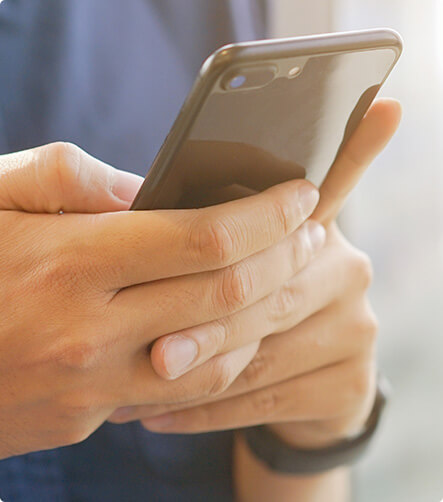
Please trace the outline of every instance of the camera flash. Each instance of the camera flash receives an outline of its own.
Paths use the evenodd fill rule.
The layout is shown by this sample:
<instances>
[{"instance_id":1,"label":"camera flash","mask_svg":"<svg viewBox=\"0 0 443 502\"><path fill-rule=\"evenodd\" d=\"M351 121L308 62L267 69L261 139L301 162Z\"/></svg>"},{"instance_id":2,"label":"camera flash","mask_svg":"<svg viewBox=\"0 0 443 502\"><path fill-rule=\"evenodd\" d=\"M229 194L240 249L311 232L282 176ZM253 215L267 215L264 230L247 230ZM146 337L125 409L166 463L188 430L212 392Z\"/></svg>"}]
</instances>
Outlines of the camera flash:
<instances>
[{"instance_id":1,"label":"camera flash","mask_svg":"<svg viewBox=\"0 0 443 502\"><path fill-rule=\"evenodd\" d=\"M295 66L289 70L288 75L290 77L295 77L299 75L301 71L301 68L299 66Z\"/></svg>"}]
</instances>

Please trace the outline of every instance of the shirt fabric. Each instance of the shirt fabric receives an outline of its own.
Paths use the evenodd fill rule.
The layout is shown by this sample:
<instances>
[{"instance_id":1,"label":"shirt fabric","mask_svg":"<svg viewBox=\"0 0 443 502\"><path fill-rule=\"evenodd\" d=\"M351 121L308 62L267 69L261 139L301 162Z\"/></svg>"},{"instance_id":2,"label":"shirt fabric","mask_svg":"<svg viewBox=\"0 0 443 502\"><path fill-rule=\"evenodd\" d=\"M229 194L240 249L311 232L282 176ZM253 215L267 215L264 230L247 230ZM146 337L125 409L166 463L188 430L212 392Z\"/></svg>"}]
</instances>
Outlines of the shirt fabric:
<instances>
[{"instance_id":1,"label":"shirt fabric","mask_svg":"<svg viewBox=\"0 0 443 502\"><path fill-rule=\"evenodd\" d=\"M168 131L203 60L218 46L240 39L263 36L264 20L260 0L18 0L5 0L0 7L0 153L12 152L59 140L76 143L91 154L117 167L144 175ZM77 445L7 459L0 462L0 498L6 502L135 501L228 501L232 499L231 464L233 435L229 432L194 435L165 435L149 433L137 423L118 425L106 423L87 440Z\"/></svg>"}]
</instances>

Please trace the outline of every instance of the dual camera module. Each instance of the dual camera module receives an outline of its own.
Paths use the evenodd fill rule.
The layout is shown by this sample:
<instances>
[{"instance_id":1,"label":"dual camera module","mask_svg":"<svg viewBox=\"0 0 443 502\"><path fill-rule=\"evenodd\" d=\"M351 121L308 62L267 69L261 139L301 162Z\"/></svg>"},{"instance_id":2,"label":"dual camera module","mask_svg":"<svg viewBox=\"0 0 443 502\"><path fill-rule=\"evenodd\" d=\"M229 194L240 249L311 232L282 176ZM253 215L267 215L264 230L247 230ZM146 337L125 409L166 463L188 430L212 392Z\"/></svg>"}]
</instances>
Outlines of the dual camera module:
<instances>
[{"instance_id":1,"label":"dual camera module","mask_svg":"<svg viewBox=\"0 0 443 502\"><path fill-rule=\"evenodd\" d=\"M227 90L239 90L247 88L256 88L265 86L275 78L276 74L275 69L270 67L266 68L254 68L239 72L229 76L223 87ZM292 66L286 73L287 78L294 78L300 75L302 70L301 66Z\"/></svg>"}]
</instances>

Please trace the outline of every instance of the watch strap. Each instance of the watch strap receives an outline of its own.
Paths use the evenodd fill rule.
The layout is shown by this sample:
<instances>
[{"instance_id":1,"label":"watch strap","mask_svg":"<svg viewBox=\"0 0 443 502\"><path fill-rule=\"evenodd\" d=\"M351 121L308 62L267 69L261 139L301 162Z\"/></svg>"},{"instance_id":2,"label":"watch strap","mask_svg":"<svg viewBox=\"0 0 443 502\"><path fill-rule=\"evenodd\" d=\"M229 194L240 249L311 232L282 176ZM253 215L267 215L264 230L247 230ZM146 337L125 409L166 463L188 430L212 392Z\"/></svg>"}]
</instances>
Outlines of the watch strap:
<instances>
[{"instance_id":1,"label":"watch strap","mask_svg":"<svg viewBox=\"0 0 443 502\"><path fill-rule=\"evenodd\" d=\"M307 449L295 448L284 442L265 425L246 428L242 432L249 447L255 456L266 464L270 469L281 473L292 474L316 474L334 469L343 466L353 464L361 458L366 451L377 428L387 400L386 396L385 383L379 380L376 397L373 408L362 433L355 437L341 441L328 447L320 449Z\"/></svg>"}]
</instances>

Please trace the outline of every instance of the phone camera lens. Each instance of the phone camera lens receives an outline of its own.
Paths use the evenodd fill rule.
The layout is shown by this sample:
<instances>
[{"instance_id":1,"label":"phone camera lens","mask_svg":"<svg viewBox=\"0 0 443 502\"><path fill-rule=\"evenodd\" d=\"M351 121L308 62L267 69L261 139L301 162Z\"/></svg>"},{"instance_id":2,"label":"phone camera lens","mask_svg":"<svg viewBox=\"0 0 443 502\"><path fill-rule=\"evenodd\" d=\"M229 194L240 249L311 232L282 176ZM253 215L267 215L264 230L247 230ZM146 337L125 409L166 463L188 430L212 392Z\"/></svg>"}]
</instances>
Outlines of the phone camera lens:
<instances>
[{"instance_id":1,"label":"phone camera lens","mask_svg":"<svg viewBox=\"0 0 443 502\"><path fill-rule=\"evenodd\" d=\"M243 75L238 75L236 76L230 80L229 85L230 88L233 89L237 89L244 85L244 84L246 81L246 77Z\"/></svg>"}]
</instances>

